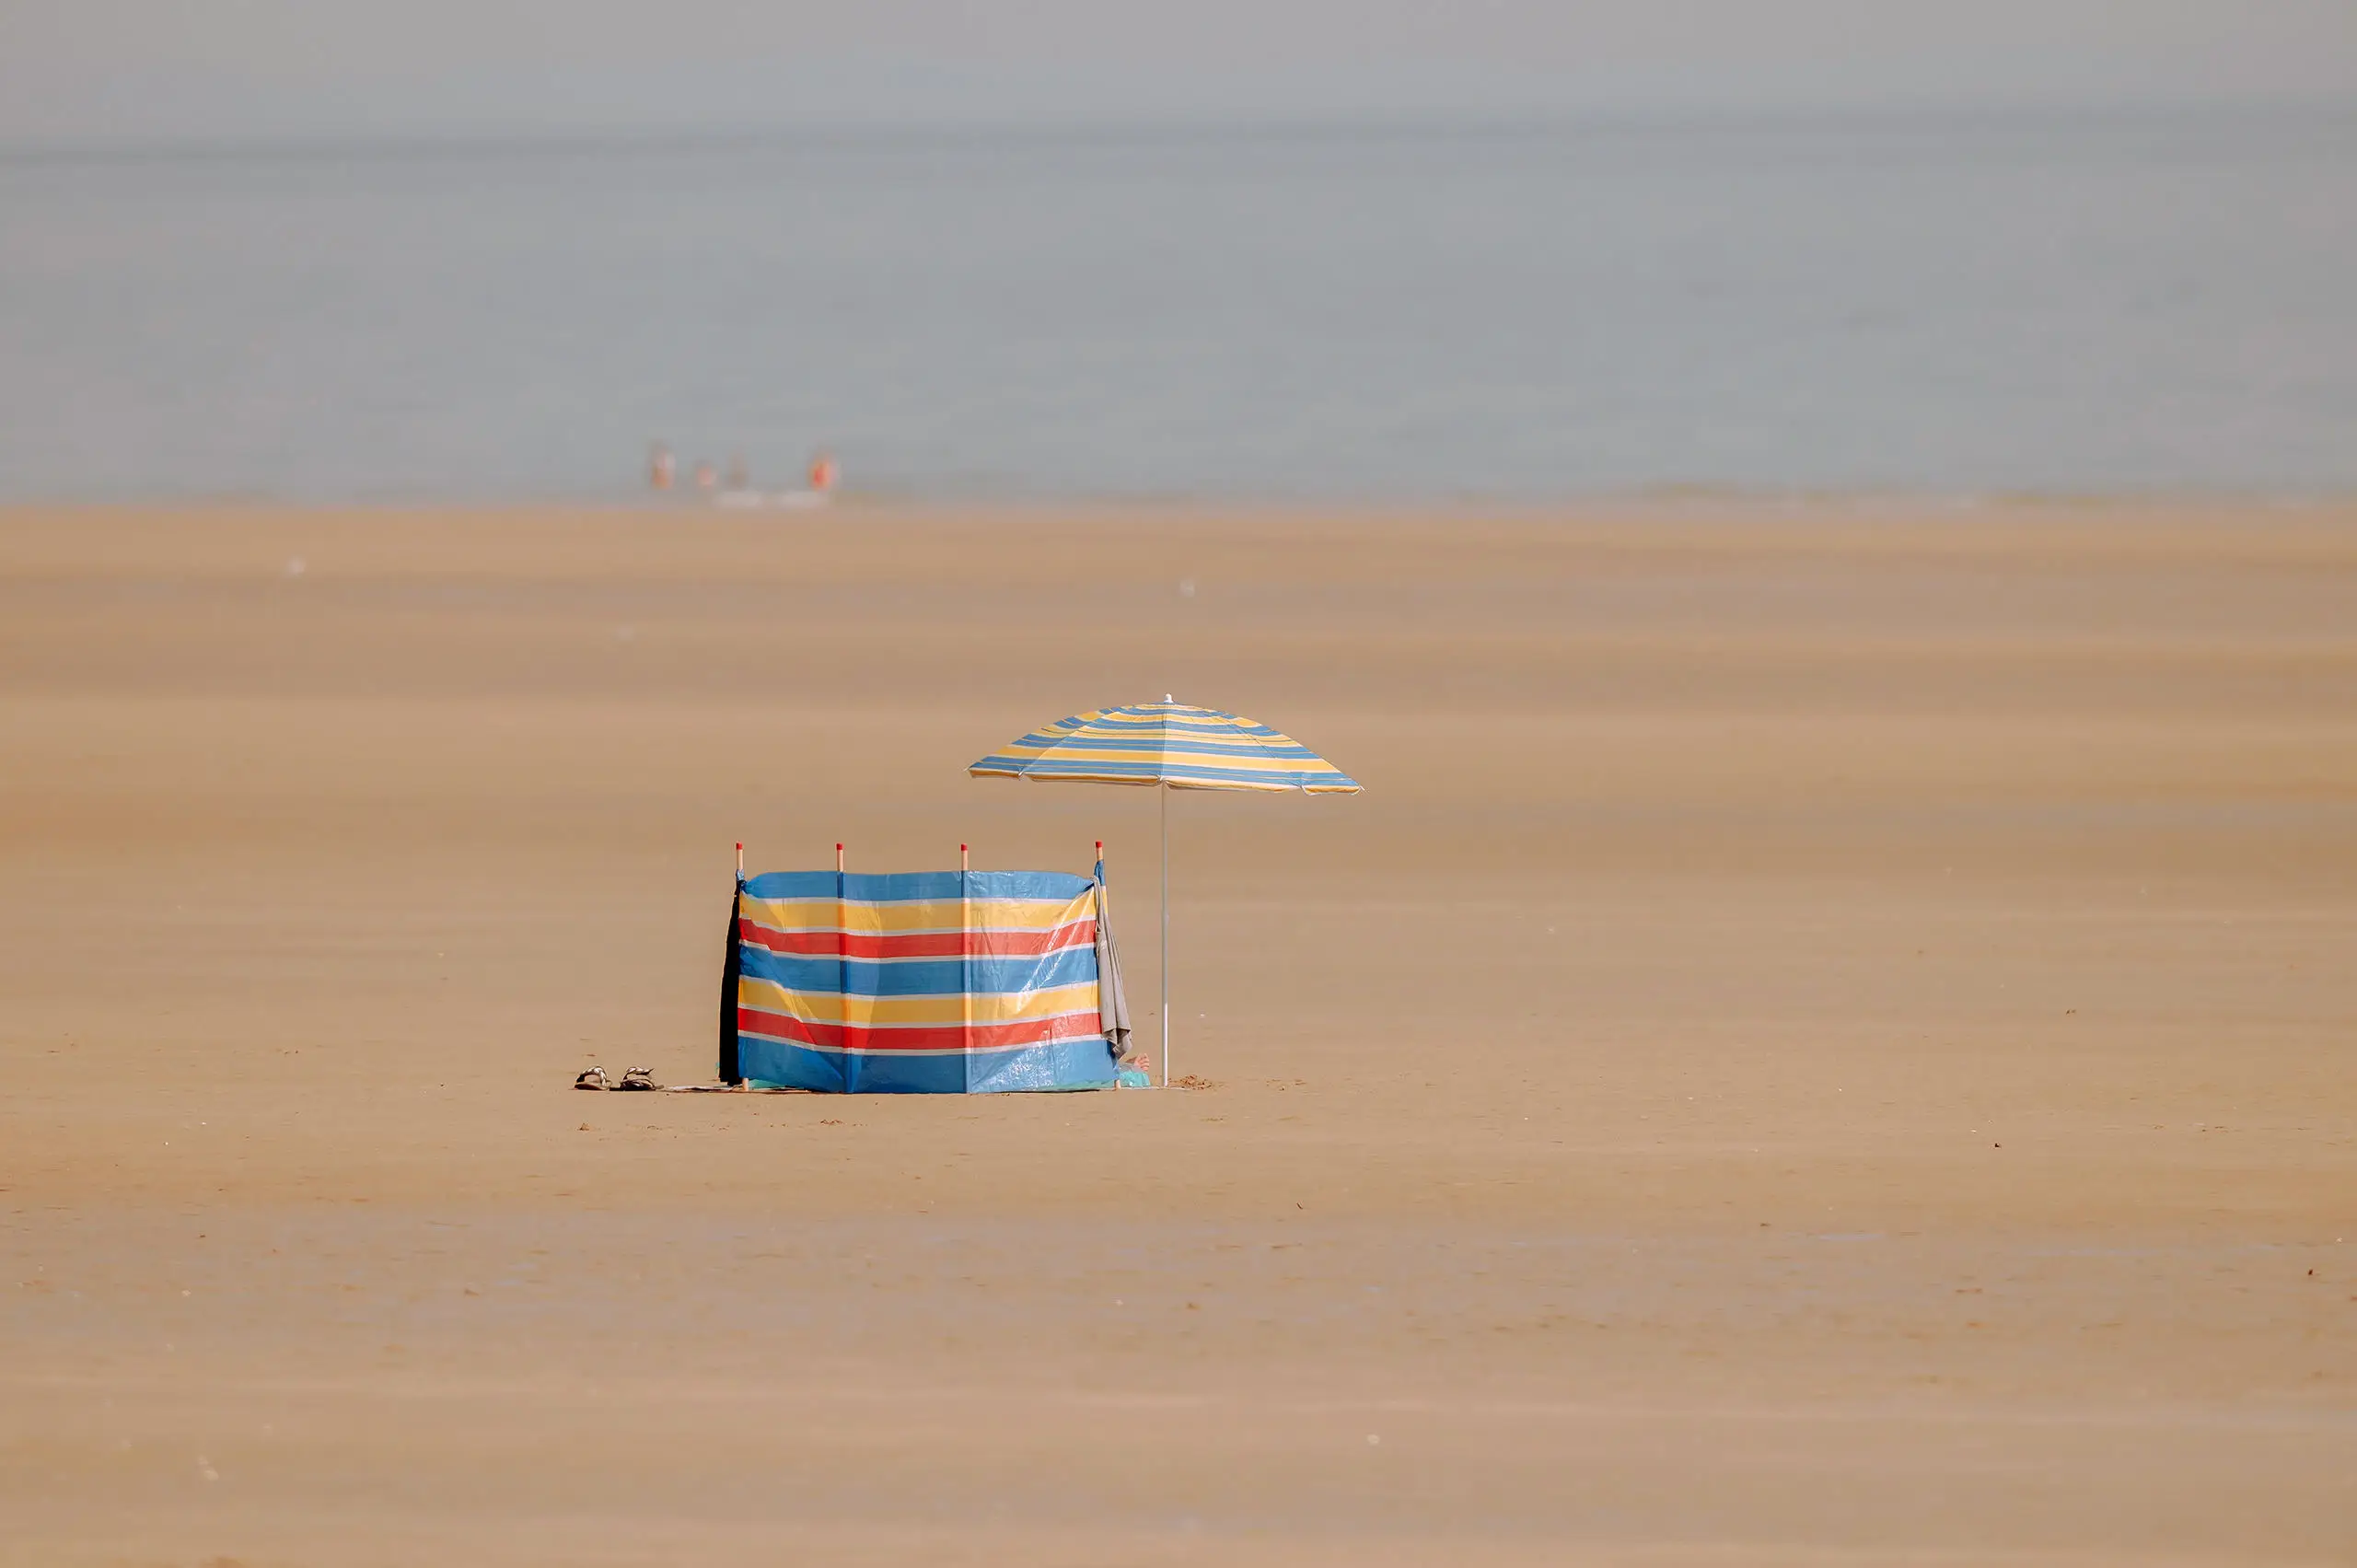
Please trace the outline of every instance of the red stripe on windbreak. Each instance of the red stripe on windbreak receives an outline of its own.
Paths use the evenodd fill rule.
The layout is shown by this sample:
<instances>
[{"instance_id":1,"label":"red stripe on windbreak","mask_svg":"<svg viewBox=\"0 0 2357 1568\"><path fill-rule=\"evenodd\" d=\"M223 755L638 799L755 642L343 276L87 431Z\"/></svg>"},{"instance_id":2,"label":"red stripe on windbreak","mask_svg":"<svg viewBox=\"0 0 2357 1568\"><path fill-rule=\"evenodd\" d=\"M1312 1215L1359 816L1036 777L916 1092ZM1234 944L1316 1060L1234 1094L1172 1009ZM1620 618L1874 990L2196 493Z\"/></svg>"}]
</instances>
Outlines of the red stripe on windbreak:
<instances>
[{"instance_id":1,"label":"red stripe on windbreak","mask_svg":"<svg viewBox=\"0 0 2357 1568\"><path fill-rule=\"evenodd\" d=\"M740 1031L822 1049L881 1053L990 1050L1100 1037L1085 1026L1086 1015L1003 1024L880 1029L815 1022L782 1014L739 1006L737 1016Z\"/></svg>"},{"instance_id":2,"label":"red stripe on windbreak","mask_svg":"<svg viewBox=\"0 0 2357 1568\"><path fill-rule=\"evenodd\" d=\"M830 931L784 932L739 917L739 936L746 943L775 953L802 956L888 958L1038 956L1068 948L1093 946L1097 938L1094 918L1073 922L1046 932L991 931L880 935Z\"/></svg>"}]
</instances>

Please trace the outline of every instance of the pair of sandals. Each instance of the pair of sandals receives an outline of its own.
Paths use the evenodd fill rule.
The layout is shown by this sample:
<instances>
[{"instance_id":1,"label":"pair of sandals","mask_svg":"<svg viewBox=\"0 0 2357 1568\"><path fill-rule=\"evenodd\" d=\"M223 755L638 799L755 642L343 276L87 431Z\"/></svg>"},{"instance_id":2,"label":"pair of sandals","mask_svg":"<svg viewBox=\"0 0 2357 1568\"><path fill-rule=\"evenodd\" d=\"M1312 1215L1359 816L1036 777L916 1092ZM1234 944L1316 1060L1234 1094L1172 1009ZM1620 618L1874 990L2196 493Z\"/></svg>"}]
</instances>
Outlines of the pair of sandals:
<instances>
[{"instance_id":1,"label":"pair of sandals","mask_svg":"<svg viewBox=\"0 0 2357 1568\"><path fill-rule=\"evenodd\" d=\"M651 1069L640 1065L627 1068L619 1081L610 1081L603 1067L594 1065L578 1074L574 1087L578 1090L611 1090L619 1092L654 1091L660 1087L651 1077Z\"/></svg>"}]
</instances>

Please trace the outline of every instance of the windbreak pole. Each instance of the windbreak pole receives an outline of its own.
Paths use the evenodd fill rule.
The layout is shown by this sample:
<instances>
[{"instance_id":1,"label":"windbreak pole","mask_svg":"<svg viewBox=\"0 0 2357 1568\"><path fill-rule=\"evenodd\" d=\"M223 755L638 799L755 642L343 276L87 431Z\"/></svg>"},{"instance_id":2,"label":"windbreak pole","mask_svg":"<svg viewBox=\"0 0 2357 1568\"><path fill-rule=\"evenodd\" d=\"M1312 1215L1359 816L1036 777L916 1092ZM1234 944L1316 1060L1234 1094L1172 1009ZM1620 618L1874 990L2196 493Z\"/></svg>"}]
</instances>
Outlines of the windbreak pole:
<instances>
[{"instance_id":1,"label":"windbreak pole","mask_svg":"<svg viewBox=\"0 0 2357 1568\"><path fill-rule=\"evenodd\" d=\"M973 928L970 895L970 859L969 844L960 843L960 1047L967 1086L970 1091L973 1070L972 1054L973 996L972 936Z\"/></svg>"},{"instance_id":2,"label":"windbreak pole","mask_svg":"<svg viewBox=\"0 0 2357 1568\"><path fill-rule=\"evenodd\" d=\"M855 1086L853 1078L856 1058L850 1049L853 1040L851 1003L848 983L848 951L844 845L839 842L836 846L837 866L837 905L834 923L838 954L836 1001L841 1022L842 1068L844 1087L847 1092Z\"/></svg>"}]
</instances>

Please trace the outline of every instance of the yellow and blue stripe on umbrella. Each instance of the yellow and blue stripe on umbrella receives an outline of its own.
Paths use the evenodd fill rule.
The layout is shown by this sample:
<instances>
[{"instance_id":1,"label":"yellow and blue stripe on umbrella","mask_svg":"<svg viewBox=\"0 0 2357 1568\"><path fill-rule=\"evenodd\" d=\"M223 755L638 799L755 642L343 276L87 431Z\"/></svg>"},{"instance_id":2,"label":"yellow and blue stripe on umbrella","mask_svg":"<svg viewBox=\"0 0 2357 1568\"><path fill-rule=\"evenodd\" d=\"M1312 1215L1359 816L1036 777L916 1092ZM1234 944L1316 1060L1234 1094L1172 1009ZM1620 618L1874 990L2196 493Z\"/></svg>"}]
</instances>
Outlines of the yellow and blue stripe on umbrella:
<instances>
[{"instance_id":1,"label":"yellow and blue stripe on umbrella","mask_svg":"<svg viewBox=\"0 0 2357 1568\"><path fill-rule=\"evenodd\" d=\"M1362 785L1306 748L1273 728L1234 714L1167 702L1097 710L1042 726L970 765L970 775L1016 777L1041 782L1068 782L1188 788L1334 794L1359 793Z\"/></svg>"}]
</instances>

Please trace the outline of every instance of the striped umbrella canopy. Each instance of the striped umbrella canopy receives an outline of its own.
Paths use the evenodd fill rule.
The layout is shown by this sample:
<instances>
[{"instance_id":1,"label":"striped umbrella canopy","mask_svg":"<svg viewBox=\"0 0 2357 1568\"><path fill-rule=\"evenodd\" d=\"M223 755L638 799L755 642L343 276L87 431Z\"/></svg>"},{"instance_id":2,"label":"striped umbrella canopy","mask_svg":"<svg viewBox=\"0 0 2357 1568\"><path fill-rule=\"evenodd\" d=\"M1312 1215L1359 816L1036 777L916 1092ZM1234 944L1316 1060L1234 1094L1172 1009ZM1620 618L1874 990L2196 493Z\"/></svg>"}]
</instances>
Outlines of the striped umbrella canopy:
<instances>
[{"instance_id":1,"label":"striped umbrella canopy","mask_svg":"<svg viewBox=\"0 0 2357 1568\"><path fill-rule=\"evenodd\" d=\"M1265 725L1228 712L1183 704L1166 695L1165 701L1092 711L1043 726L970 765L970 775L1044 781L1161 787L1162 1079L1169 1083L1170 1013L1168 1002L1168 789L1202 789L1355 795L1363 785L1287 736Z\"/></svg>"},{"instance_id":2,"label":"striped umbrella canopy","mask_svg":"<svg viewBox=\"0 0 2357 1568\"><path fill-rule=\"evenodd\" d=\"M1360 792L1362 785L1309 749L1266 725L1224 711L1166 702L1087 712L1037 729L969 767L970 775L1183 788L1346 794Z\"/></svg>"}]
</instances>

